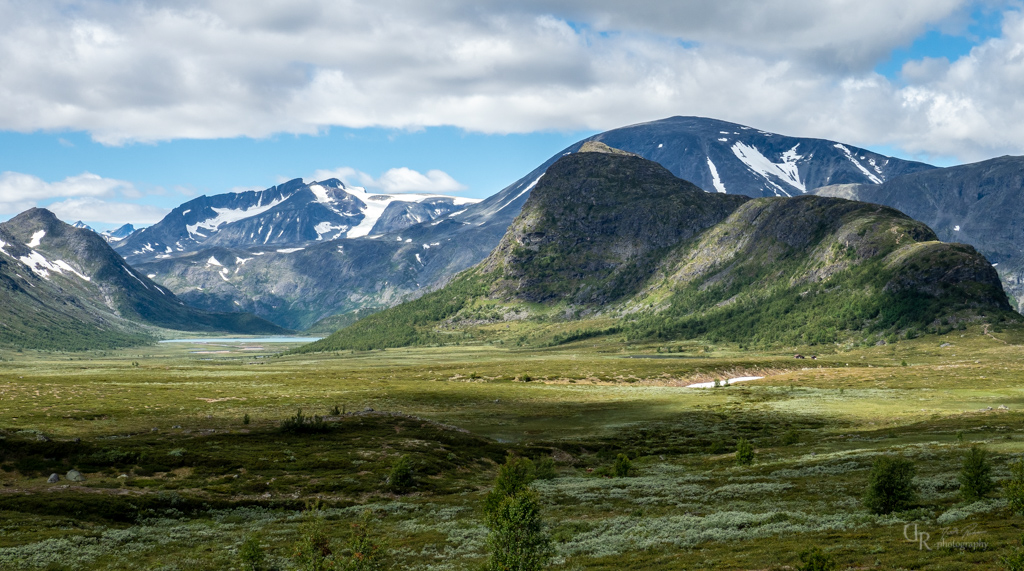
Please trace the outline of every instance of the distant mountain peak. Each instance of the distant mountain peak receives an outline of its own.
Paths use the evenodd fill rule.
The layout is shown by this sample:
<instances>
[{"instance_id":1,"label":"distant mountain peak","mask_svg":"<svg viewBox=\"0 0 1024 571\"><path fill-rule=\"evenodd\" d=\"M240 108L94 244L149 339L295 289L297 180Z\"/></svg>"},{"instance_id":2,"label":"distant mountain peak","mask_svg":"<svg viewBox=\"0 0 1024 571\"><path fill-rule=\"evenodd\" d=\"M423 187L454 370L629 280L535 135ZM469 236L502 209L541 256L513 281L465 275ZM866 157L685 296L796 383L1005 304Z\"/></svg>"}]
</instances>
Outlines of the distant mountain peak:
<instances>
[{"instance_id":1,"label":"distant mountain peak","mask_svg":"<svg viewBox=\"0 0 1024 571\"><path fill-rule=\"evenodd\" d=\"M396 231L445 216L480 201L474 199L425 193L376 193L357 187L349 187L336 178L307 183L299 178L261 191L249 191L198 197L174 209L158 223L137 232L117 243L117 250L133 261L164 259L211 247L239 248L297 246L336 239L373 236Z\"/></svg>"}]
</instances>

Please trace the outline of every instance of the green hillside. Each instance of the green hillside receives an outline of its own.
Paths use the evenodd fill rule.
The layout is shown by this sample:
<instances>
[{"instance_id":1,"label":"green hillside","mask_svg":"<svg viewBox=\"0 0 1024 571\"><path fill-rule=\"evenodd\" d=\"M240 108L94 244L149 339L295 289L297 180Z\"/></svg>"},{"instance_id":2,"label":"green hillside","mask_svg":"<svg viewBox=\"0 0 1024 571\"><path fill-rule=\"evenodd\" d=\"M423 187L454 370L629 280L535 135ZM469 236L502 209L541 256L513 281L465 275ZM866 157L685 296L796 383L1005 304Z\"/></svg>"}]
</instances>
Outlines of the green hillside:
<instances>
[{"instance_id":1,"label":"green hillside","mask_svg":"<svg viewBox=\"0 0 1024 571\"><path fill-rule=\"evenodd\" d=\"M969 245L939 243L930 228L890 208L840 199L811 196L755 199L704 192L652 162L633 156L585 151L562 158L549 169L495 251L479 265L459 275L447 287L364 319L298 351L326 351L472 342L554 344L605 334L623 335L627 339L704 339L763 345L784 345L847 342L871 343L930 332L944 333L974 320L1016 320L992 266Z\"/></svg>"}]
</instances>

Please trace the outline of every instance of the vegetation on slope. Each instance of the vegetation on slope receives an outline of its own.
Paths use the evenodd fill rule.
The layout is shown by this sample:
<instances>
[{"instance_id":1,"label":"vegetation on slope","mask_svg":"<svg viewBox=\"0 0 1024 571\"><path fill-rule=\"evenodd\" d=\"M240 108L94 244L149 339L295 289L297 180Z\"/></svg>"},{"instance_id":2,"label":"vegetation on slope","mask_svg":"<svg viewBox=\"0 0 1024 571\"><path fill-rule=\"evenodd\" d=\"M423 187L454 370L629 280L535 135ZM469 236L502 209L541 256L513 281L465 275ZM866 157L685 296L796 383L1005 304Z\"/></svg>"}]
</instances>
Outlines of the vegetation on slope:
<instances>
[{"instance_id":1,"label":"vegetation on slope","mask_svg":"<svg viewBox=\"0 0 1024 571\"><path fill-rule=\"evenodd\" d=\"M468 337L499 342L549 344L623 333L629 341L699 339L773 345L892 341L896 337L913 337L923 332L946 333L976 319L1016 320L992 266L969 245L939 243L930 228L890 208L840 199L811 196L759 199L704 193L652 163L636 157L590 152L565 157L550 168L499 245L489 258L439 291L367 318L301 351L364 349L459 342Z\"/></svg>"}]
</instances>

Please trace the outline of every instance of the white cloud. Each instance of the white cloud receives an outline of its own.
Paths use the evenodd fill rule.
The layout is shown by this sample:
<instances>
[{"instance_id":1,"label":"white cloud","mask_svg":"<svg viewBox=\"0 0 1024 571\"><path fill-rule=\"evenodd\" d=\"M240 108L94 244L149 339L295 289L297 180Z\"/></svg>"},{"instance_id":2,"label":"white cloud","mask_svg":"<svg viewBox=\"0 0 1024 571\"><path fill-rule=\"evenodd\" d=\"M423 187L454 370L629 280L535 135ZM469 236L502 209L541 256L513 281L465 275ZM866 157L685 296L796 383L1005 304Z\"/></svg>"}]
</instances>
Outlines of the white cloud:
<instances>
[{"instance_id":1,"label":"white cloud","mask_svg":"<svg viewBox=\"0 0 1024 571\"><path fill-rule=\"evenodd\" d=\"M388 170L377 179L366 173L350 167L343 167L332 170L317 170L310 179L320 181L332 178L337 178L349 186L358 186L390 193L416 192L431 193L447 193L467 190L466 186L460 183L444 171L436 169L429 170L425 174L406 167L394 168Z\"/></svg>"},{"instance_id":2,"label":"white cloud","mask_svg":"<svg viewBox=\"0 0 1024 571\"><path fill-rule=\"evenodd\" d=\"M0 0L0 130L85 129L103 143L321 132L330 126L416 128L445 125L494 134L553 129L604 129L674 115L706 115L797 135L822 136L861 145L898 144L913 152L956 155L966 159L1024 150L1024 129L1019 129L1022 35L1018 12L1008 11L1002 38L987 42L959 61L912 61L898 85L872 72L872 67L928 29L961 30L979 2L995 10L1014 5L1008 0L718 0L705 2L592 0L447 0L429 3L418 0L262 0L250 2L223 0L129 3L98 0L35 1L30 10L15 0ZM415 178L395 172L377 180L404 188ZM417 183L443 188L453 182L427 173Z\"/></svg>"},{"instance_id":3,"label":"white cloud","mask_svg":"<svg viewBox=\"0 0 1024 571\"><path fill-rule=\"evenodd\" d=\"M106 178L87 172L55 182L47 182L38 177L27 174L8 171L0 173L0 214L15 214L32 207L43 201L59 198L72 197L108 197L118 194L129 197L137 197L139 193L131 182Z\"/></svg>"},{"instance_id":4,"label":"white cloud","mask_svg":"<svg viewBox=\"0 0 1024 571\"><path fill-rule=\"evenodd\" d=\"M82 220L88 223L97 223L118 225L130 222L135 225L156 223L168 213L169 209L148 205L120 202L111 202L91 197L75 198L53 203L45 207L62 220L72 222Z\"/></svg>"}]
</instances>

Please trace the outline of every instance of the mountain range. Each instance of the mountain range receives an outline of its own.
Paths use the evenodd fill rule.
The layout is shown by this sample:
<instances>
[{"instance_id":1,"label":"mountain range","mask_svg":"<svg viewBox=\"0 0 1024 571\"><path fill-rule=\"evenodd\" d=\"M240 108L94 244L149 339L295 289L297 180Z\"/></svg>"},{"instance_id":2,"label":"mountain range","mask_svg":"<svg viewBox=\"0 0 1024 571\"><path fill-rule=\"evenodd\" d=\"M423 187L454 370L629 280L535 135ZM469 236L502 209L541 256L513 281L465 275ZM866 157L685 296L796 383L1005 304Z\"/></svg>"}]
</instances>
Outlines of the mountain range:
<instances>
[{"instance_id":1,"label":"mountain range","mask_svg":"<svg viewBox=\"0 0 1024 571\"><path fill-rule=\"evenodd\" d=\"M114 245L131 263L194 306L214 311L248 311L291 329L305 329L325 318L388 307L441 286L455 274L483 260L497 244L549 166L566 154L577 152L586 142L600 142L659 162L672 173L707 190L754 197L801 195L826 184L883 182L900 175L934 169L929 165L888 157L852 146L818 139L787 137L727 122L693 117L676 117L600 133L560 151L519 180L482 201L428 196L386 195L387 206L371 208L375 196L333 180L306 184L298 179L264 191L201 197L179 206L158 223Z\"/></svg>"},{"instance_id":2,"label":"mountain range","mask_svg":"<svg viewBox=\"0 0 1024 571\"><path fill-rule=\"evenodd\" d=\"M762 198L708 192L674 175L658 163L590 141L578 152L559 158L533 188L528 200L495 249L481 262L436 292L369 316L301 350L322 351L452 343L468 338L504 342L526 335L529 343L556 343L597 335L620 334L629 339L679 339L694 338L762 344L875 343L928 331L942 334L977 318L1014 318L997 274L985 258L969 245L941 243L927 226L888 206L810 195ZM510 324L530 323L511 332Z\"/></svg>"},{"instance_id":3,"label":"mountain range","mask_svg":"<svg viewBox=\"0 0 1024 571\"><path fill-rule=\"evenodd\" d=\"M33 208L0 225L0 288L3 292L3 303L0 307L0 345L68 350L131 345L153 341L159 329L245 333L283 333L285 329L246 313L210 313L188 306L167 289L131 267L109 245L105 239L91 230L72 226L59 221L49 210Z\"/></svg>"}]
</instances>

